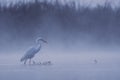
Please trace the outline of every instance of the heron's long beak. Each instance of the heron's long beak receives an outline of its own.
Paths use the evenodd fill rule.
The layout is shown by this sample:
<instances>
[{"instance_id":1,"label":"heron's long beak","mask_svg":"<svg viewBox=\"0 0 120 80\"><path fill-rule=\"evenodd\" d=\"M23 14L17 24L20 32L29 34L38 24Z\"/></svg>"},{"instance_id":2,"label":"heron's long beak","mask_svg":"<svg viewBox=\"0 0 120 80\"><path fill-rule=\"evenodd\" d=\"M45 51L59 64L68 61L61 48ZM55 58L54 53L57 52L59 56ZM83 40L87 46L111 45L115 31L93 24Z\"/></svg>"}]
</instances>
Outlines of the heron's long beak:
<instances>
[{"instance_id":1,"label":"heron's long beak","mask_svg":"<svg viewBox=\"0 0 120 80\"><path fill-rule=\"evenodd\" d=\"M48 44L47 40L46 42L45 40L44 43Z\"/></svg>"},{"instance_id":2,"label":"heron's long beak","mask_svg":"<svg viewBox=\"0 0 120 80\"><path fill-rule=\"evenodd\" d=\"M49 43L47 41L42 39L42 41L47 44Z\"/></svg>"}]
</instances>

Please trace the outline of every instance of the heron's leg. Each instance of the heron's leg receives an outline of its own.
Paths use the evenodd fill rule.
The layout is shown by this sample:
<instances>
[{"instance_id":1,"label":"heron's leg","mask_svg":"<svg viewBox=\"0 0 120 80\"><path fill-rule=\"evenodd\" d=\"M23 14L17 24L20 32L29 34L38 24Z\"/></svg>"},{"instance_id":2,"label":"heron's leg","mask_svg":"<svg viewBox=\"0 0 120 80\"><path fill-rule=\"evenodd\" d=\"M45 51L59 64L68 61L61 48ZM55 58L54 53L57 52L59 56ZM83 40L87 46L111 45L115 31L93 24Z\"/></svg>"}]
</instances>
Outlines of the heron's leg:
<instances>
[{"instance_id":1,"label":"heron's leg","mask_svg":"<svg viewBox=\"0 0 120 80\"><path fill-rule=\"evenodd\" d=\"M26 64L27 60L26 61L25 59L24 64Z\"/></svg>"},{"instance_id":2,"label":"heron's leg","mask_svg":"<svg viewBox=\"0 0 120 80\"><path fill-rule=\"evenodd\" d=\"M33 59L33 64L37 64L36 63Z\"/></svg>"},{"instance_id":3,"label":"heron's leg","mask_svg":"<svg viewBox=\"0 0 120 80\"><path fill-rule=\"evenodd\" d=\"M31 64L31 58L29 61L29 64Z\"/></svg>"}]
</instances>

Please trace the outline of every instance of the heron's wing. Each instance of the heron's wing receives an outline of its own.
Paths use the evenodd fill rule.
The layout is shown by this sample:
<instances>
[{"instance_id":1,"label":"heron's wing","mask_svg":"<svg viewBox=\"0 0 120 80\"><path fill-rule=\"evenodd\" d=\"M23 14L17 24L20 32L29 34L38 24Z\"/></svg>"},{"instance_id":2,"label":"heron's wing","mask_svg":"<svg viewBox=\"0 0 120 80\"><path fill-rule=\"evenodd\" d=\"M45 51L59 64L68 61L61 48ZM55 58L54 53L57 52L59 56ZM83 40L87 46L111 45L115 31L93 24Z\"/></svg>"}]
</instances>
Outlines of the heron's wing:
<instances>
[{"instance_id":1,"label":"heron's wing","mask_svg":"<svg viewBox=\"0 0 120 80\"><path fill-rule=\"evenodd\" d=\"M21 61L23 61L30 58L34 57L35 53L35 48L33 47L29 49L21 59Z\"/></svg>"},{"instance_id":2,"label":"heron's wing","mask_svg":"<svg viewBox=\"0 0 120 80\"><path fill-rule=\"evenodd\" d=\"M34 55L36 53L36 49L33 47L31 48L27 51L25 55Z\"/></svg>"},{"instance_id":3,"label":"heron's wing","mask_svg":"<svg viewBox=\"0 0 120 80\"><path fill-rule=\"evenodd\" d=\"M21 59L21 61L23 61L27 59L33 58L38 51L39 53L40 47L33 47L29 49Z\"/></svg>"}]
</instances>

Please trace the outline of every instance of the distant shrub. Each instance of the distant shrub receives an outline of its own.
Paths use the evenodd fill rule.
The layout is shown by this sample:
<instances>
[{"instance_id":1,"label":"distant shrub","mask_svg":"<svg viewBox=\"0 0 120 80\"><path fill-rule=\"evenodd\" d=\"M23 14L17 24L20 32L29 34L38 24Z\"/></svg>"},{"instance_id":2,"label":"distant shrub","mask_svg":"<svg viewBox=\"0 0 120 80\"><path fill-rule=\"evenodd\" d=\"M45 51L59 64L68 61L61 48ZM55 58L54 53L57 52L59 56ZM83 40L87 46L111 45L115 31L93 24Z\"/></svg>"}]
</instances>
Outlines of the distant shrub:
<instances>
[{"instance_id":1,"label":"distant shrub","mask_svg":"<svg viewBox=\"0 0 120 80\"><path fill-rule=\"evenodd\" d=\"M105 3L105 5L103 6L98 5L97 7L93 8L81 6L79 4L79 8L76 9L75 3L74 2L70 4L61 5L57 0L56 1L54 4L51 4L46 1L42 2L40 2L37 0L36 1L31 3L32 2L25 3L19 2L15 4L10 3L9 7L0 5L0 20L2 21L3 18L7 19L8 23L6 24L13 24L8 26L8 28L12 28L12 29L17 31L18 30L22 31L23 34L27 33L26 35L31 33L32 31L33 35L36 30L37 29L42 27L42 25L44 23L48 24L47 23L49 22L43 22L43 18L44 19L47 18L47 17L52 19L53 18L59 23L60 27L63 31L63 32L68 33L70 32L71 34L73 33L77 34L82 32L83 33L90 34L96 36L99 40L103 38L107 40L108 39L114 38L115 39L119 37L120 33L120 12L120 8L117 8L113 9L109 3ZM24 28L24 31L21 30ZM40 25L41 25L41 26L37 26ZM29 31L28 29L29 26ZM54 25L54 22L53 23ZM37 27L34 27L35 26Z\"/></svg>"}]
</instances>

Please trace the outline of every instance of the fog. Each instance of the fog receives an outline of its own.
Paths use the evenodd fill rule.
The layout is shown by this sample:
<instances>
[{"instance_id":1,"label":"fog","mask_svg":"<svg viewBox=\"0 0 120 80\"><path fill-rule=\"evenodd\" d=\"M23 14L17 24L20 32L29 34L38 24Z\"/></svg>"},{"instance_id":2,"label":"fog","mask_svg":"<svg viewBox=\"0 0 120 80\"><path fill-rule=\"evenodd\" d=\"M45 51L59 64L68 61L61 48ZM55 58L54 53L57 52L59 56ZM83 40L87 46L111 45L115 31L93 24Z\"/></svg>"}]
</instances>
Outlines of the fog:
<instances>
[{"instance_id":1,"label":"fog","mask_svg":"<svg viewBox=\"0 0 120 80\"><path fill-rule=\"evenodd\" d=\"M59 1L53 4L45 2L36 2L30 3L29 2L25 4L21 2L20 6L19 3L14 4L10 4L9 7L4 6L3 8L1 5L0 12L0 37L1 35L0 46L1 54L12 53L16 53L20 54L24 52L24 50L25 50L34 44L37 37L41 36L47 40L49 44L45 46L47 51L53 51L57 50L65 52L64 51L64 50L69 52L74 51L78 52L82 51L91 50L95 51L96 50L101 50L115 51L119 51L120 38L119 37L119 20L120 22L119 13L119 8L112 9L111 5L112 4L108 2L103 6L98 5L94 8L79 6L80 7L76 10L75 4L72 2L69 4L63 5L60 3L59 5Z\"/></svg>"},{"instance_id":2,"label":"fog","mask_svg":"<svg viewBox=\"0 0 120 80\"><path fill-rule=\"evenodd\" d=\"M75 2L76 6L81 5L88 6L92 6L93 7L99 4L100 5L104 5L104 4L106 1L112 4L113 7L118 6L119 6L119 2L120 2L119 0L113 0L115 1L111 0L57 0L59 3L63 5L68 4L72 2ZM15 4L21 2L28 3L29 2L33 2L36 0L0 0L0 2L4 5L5 5L9 6L11 2L12 3ZM53 3L57 1L55 0L37 0L41 2L42 2L46 1L50 3L55 4Z\"/></svg>"},{"instance_id":3,"label":"fog","mask_svg":"<svg viewBox=\"0 0 120 80\"><path fill-rule=\"evenodd\" d=\"M119 51L120 45L120 39L119 35L120 35L119 29L120 23L120 13L119 0L114 1L110 0L104 1L106 0L57 0L59 1L53 0L0 0L0 80L41 80L81 80L119 80L120 78L119 76L120 72L120 55ZM24 65L21 61L20 63L20 58L24 55L29 48L35 45L35 41L40 36L48 42L48 44L42 44L42 49L37 53L33 59L37 63L41 62L43 63L48 61L52 61L50 65L44 65L36 64L28 65L30 64Z\"/></svg>"}]
</instances>

